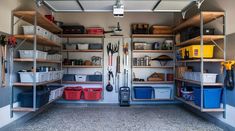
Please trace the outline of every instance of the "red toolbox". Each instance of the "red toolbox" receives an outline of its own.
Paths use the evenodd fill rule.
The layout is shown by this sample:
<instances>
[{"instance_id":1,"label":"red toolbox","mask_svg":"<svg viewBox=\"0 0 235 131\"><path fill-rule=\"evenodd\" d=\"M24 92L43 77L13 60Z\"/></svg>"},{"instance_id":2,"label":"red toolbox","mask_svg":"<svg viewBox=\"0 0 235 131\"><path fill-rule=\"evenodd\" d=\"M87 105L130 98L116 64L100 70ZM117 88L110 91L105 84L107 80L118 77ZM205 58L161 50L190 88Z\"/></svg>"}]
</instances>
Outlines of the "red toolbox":
<instances>
[{"instance_id":1,"label":"red toolbox","mask_svg":"<svg viewBox=\"0 0 235 131\"><path fill-rule=\"evenodd\" d=\"M84 88L83 90L84 96L84 100L100 100L102 95L102 88Z\"/></svg>"},{"instance_id":2,"label":"red toolbox","mask_svg":"<svg viewBox=\"0 0 235 131\"><path fill-rule=\"evenodd\" d=\"M79 86L77 87L66 87L64 91L64 96L65 100L80 100L81 98L81 94L83 89L81 89L83 88Z\"/></svg>"},{"instance_id":3,"label":"red toolbox","mask_svg":"<svg viewBox=\"0 0 235 131\"><path fill-rule=\"evenodd\" d=\"M104 29L99 27L90 27L92 28L87 28L87 33L90 34L95 34L99 35L104 34Z\"/></svg>"}]
</instances>

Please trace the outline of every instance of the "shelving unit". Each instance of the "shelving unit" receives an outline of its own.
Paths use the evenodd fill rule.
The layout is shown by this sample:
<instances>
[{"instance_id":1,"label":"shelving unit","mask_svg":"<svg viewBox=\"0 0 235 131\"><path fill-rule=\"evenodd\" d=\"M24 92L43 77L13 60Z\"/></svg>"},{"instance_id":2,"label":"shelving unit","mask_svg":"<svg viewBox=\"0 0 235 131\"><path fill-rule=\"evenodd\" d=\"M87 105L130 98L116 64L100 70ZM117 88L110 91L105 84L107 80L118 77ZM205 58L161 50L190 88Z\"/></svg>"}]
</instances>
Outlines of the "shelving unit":
<instances>
[{"instance_id":1,"label":"shelving unit","mask_svg":"<svg viewBox=\"0 0 235 131\"><path fill-rule=\"evenodd\" d=\"M182 42L176 45L176 47L183 47L191 45L200 45L200 48L203 49L203 45L215 45L215 47L219 48L220 51L223 51L223 58L204 59L202 54L206 51L201 50L201 56L199 59L185 60L177 60L176 63L178 64L182 64L186 67L189 62L191 67L193 63L200 63L200 67L201 79L203 78L204 68L205 67L206 67L205 63L209 63L218 64L220 65L220 63L226 60L226 52L225 23L225 13L223 12L200 12L199 14L192 17L177 26L173 29L175 33L179 32L183 29L193 26L199 26L200 28L200 36ZM185 83L197 85L201 87L201 106L199 106L195 105L193 101L187 101L180 97L175 97L175 98L183 103L203 112L223 112L225 118L226 102L226 92L224 86L224 84L219 82L217 83L205 83L202 81L196 81L179 78L175 78L175 83L180 82L184 84ZM217 87L223 88L223 107L217 109L217 108L210 109L206 108L204 108L204 94L203 90L205 86L209 88L210 87ZM207 24L218 19L220 18L224 19L223 20L222 26L223 24L223 31L222 35L204 35L203 32L205 24ZM216 43L219 41L223 41L222 46L224 47L219 47L219 44Z\"/></svg>"},{"instance_id":2,"label":"shelving unit","mask_svg":"<svg viewBox=\"0 0 235 131\"><path fill-rule=\"evenodd\" d=\"M97 39L101 40L101 43L99 43L104 45L104 35L86 34L61 34L60 37L67 40L67 43L65 44L69 44L71 39L89 39L87 40L93 39ZM80 70L80 68L85 69L94 70L94 72L96 72L95 70L97 69L101 71L103 75L104 70L102 65L62 65L62 66L66 71L67 69L67 74L69 74L69 70L71 69L76 70ZM100 53L100 54L102 58L102 62L100 63L104 63L104 54L103 49L95 50L86 49L86 50L67 49L63 49L62 52L67 55L66 56L67 59L70 59L69 56L70 53L78 53L78 54L82 53L86 54L87 53ZM61 83L66 84L78 84L76 85L83 84L87 84L102 85L103 87L103 81L87 81L83 82L71 81L64 81Z\"/></svg>"},{"instance_id":3,"label":"shelving unit","mask_svg":"<svg viewBox=\"0 0 235 131\"><path fill-rule=\"evenodd\" d=\"M131 94L132 101L171 101L173 100L173 92L172 94L171 99L154 99L156 98L148 99L138 99L134 98L134 91L133 86L138 85L151 85L155 86L162 85L171 85L172 87L173 88L174 81L133 81L133 74L136 69L145 71L150 70L153 72L151 73L158 72L156 71L160 70L172 71L172 74L174 74L174 65L170 66L158 66L154 65L148 66L134 66L133 63L133 59L135 55L146 55L150 54L152 55L165 54L169 54L174 55L174 49L172 50L134 50L133 45L133 44L135 41L135 39L141 39L142 42L144 40L142 39L150 40L154 39L158 40L167 39L173 40L175 36L176 35L156 34L132 34L131 36L132 46L131 61L132 59L131 69L132 75L131 80L132 78L131 85L132 85ZM171 91L174 92L174 89Z\"/></svg>"},{"instance_id":4,"label":"shelving unit","mask_svg":"<svg viewBox=\"0 0 235 131\"><path fill-rule=\"evenodd\" d=\"M27 63L32 64L32 68L36 70L38 62L39 63L43 64L43 63L56 65L61 71L62 67L62 61L57 61L42 59L36 59L36 55L31 59L17 58L15 58L14 54L17 48L18 50L20 46L21 46L25 44L25 42L29 42L32 43L34 54L36 54L37 48L38 45L49 47L55 49L60 52L61 51L61 47L60 43L57 43L44 37L36 34L36 26L39 26L53 33L57 34L63 31L62 30L62 29L52 22L50 21L36 10L34 11L14 11L12 14L12 20L11 31L12 35L14 35L16 39L21 41L16 47L15 49L11 48L10 51L10 66L9 70L10 74L10 78L11 96L11 101L10 105L11 109L11 117L13 117L13 112L32 112L45 108L49 104L53 102L58 99L49 102L45 105L40 108L36 108L36 99L37 86L47 85L47 84L61 81L61 79L54 80L42 82L36 82L36 72L33 72L33 81L35 82L29 83L25 83L17 82L13 81L13 77L14 75L17 71L14 70L14 62L16 62L20 64L24 64ZM13 107L14 102L14 88L17 87L23 89L27 87L32 87L33 89L33 107L31 108L19 107ZM14 33L15 25L22 20L31 24L34 26L34 34L32 35L22 35L16 34ZM15 21L15 17L19 18L17 19L19 20Z\"/></svg>"}]
</instances>

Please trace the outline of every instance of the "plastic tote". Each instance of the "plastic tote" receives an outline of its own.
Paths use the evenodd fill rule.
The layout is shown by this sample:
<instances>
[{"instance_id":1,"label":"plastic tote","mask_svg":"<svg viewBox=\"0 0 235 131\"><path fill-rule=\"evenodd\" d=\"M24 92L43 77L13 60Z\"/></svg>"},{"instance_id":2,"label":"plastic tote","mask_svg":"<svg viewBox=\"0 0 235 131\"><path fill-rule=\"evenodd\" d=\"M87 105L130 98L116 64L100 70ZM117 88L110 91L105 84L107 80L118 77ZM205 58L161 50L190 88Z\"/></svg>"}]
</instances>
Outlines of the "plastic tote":
<instances>
[{"instance_id":1,"label":"plastic tote","mask_svg":"<svg viewBox=\"0 0 235 131\"><path fill-rule=\"evenodd\" d=\"M151 99L152 97L153 92L153 88L150 86L138 86L134 87L134 92L136 100L137 99Z\"/></svg>"},{"instance_id":2,"label":"plastic tote","mask_svg":"<svg viewBox=\"0 0 235 131\"><path fill-rule=\"evenodd\" d=\"M222 95L221 96L222 92L222 88L211 88L213 87L208 88L204 87L203 94L204 95L203 98L204 98L203 103L203 107L206 108L220 108L221 99ZM194 103L199 106L201 106L201 88L193 88L194 92Z\"/></svg>"},{"instance_id":3,"label":"plastic tote","mask_svg":"<svg viewBox=\"0 0 235 131\"><path fill-rule=\"evenodd\" d=\"M86 88L83 90L84 96L84 100L100 100L102 95L102 88Z\"/></svg>"},{"instance_id":4,"label":"plastic tote","mask_svg":"<svg viewBox=\"0 0 235 131\"><path fill-rule=\"evenodd\" d=\"M78 87L80 86L76 87L66 87L64 90L64 96L65 100L80 100L81 99L82 87Z\"/></svg>"},{"instance_id":5,"label":"plastic tote","mask_svg":"<svg viewBox=\"0 0 235 131\"><path fill-rule=\"evenodd\" d=\"M155 95L155 99L170 99L171 97L171 88L169 87L162 87L164 88L155 87L154 89Z\"/></svg>"},{"instance_id":6,"label":"plastic tote","mask_svg":"<svg viewBox=\"0 0 235 131\"><path fill-rule=\"evenodd\" d=\"M179 50L181 58L185 59L185 51L188 51L189 53L189 58L200 58L201 56L201 50L200 45L190 45L192 46L188 46L183 48L180 48ZM203 45L204 54L203 55L204 58L213 58L214 45Z\"/></svg>"}]
</instances>

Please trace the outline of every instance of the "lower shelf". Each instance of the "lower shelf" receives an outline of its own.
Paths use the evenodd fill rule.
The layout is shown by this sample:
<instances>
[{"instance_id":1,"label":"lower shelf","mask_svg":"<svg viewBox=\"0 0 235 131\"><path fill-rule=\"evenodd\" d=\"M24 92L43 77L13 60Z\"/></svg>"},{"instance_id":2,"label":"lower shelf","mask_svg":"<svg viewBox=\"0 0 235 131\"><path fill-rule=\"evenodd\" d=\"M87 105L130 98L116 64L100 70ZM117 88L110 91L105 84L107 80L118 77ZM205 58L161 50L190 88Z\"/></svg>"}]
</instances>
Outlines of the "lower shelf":
<instances>
[{"instance_id":1,"label":"lower shelf","mask_svg":"<svg viewBox=\"0 0 235 131\"><path fill-rule=\"evenodd\" d=\"M44 108L55 101L61 98L62 97L59 97L57 98L53 100L52 100L46 104L39 108L35 108L37 109L35 111L34 109L29 107L30 108L24 107L15 107L11 109L13 112L34 112L40 109L43 109Z\"/></svg>"},{"instance_id":2,"label":"lower shelf","mask_svg":"<svg viewBox=\"0 0 235 131\"><path fill-rule=\"evenodd\" d=\"M25 86L30 87L34 85L35 84L31 83L23 83L17 82L13 84L15 85L13 86L22 86L27 87ZM59 79L50 81L40 82L36 83L36 86L44 85L55 82L59 81L62 79Z\"/></svg>"},{"instance_id":3,"label":"lower shelf","mask_svg":"<svg viewBox=\"0 0 235 131\"><path fill-rule=\"evenodd\" d=\"M69 81L64 81L61 83L66 84L102 84L102 82L100 81L89 81L83 82Z\"/></svg>"},{"instance_id":4,"label":"lower shelf","mask_svg":"<svg viewBox=\"0 0 235 131\"><path fill-rule=\"evenodd\" d=\"M172 84L175 82L173 81L133 81L133 84Z\"/></svg>"},{"instance_id":5,"label":"lower shelf","mask_svg":"<svg viewBox=\"0 0 235 131\"><path fill-rule=\"evenodd\" d=\"M201 107L200 107L196 105L195 105L193 101L187 101L182 98L178 97L175 97L176 99L184 103L185 104L189 105L190 106L201 111L202 112L222 112L226 111L222 108L207 109L203 108L202 110Z\"/></svg>"},{"instance_id":6,"label":"lower shelf","mask_svg":"<svg viewBox=\"0 0 235 131\"><path fill-rule=\"evenodd\" d=\"M173 101L175 99L154 99L156 98L149 99L134 99L136 98L132 99L132 101Z\"/></svg>"}]
</instances>

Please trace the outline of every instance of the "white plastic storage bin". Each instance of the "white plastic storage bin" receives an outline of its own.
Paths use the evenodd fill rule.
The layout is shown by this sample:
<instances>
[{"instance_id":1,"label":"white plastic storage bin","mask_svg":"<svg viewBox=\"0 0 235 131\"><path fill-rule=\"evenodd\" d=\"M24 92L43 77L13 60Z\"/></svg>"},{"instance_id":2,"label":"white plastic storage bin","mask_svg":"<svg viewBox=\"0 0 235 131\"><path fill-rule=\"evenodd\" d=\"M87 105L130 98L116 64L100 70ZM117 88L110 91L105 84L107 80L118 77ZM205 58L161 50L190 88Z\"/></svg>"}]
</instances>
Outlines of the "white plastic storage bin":
<instances>
[{"instance_id":1,"label":"white plastic storage bin","mask_svg":"<svg viewBox=\"0 0 235 131\"><path fill-rule=\"evenodd\" d=\"M155 95L155 99L170 99L171 97L171 88L166 87L162 88L156 87L154 89Z\"/></svg>"},{"instance_id":2,"label":"white plastic storage bin","mask_svg":"<svg viewBox=\"0 0 235 131\"><path fill-rule=\"evenodd\" d=\"M78 49L81 50L88 50L89 44L78 44Z\"/></svg>"},{"instance_id":3,"label":"white plastic storage bin","mask_svg":"<svg viewBox=\"0 0 235 131\"><path fill-rule=\"evenodd\" d=\"M28 58L33 59L33 57L34 51L32 50L19 50L20 58L26 58L27 59ZM36 50L36 54L34 55L36 55L36 59L46 59L47 57L47 52L37 51Z\"/></svg>"},{"instance_id":4,"label":"white plastic storage bin","mask_svg":"<svg viewBox=\"0 0 235 131\"><path fill-rule=\"evenodd\" d=\"M65 44L67 50L76 50L77 48L77 44Z\"/></svg>"},{"instance_id":5,"label":"white plastic storage bin","mask_svg":"<svg viewBox=\"0 0 235 131\"><path fill-rule=\"evenodd\" d=\"M216 78L218 74L210 73L204 73L203 76L203 82L206 83L216 83ZM202 81L200 75L202 74L199 72L194 72L194 80L197 81Z\"/></svg>"},{"instance_id":6,"label":"white plastic storage bin","mask_svg":"<svg viewBox=\"0 0 235 131\"><path fill-rule=\"evenodd\" d=\"M57 61L61 61L62 59L62 55L58 54L49 54L51 55L47 55L47 59L50 60Z\"/></svg>"},{"instance_id":7,"label":"white plastic storage bin","mask_svg":"<svg viewBox=\"0 0 235 131\"><path fill-rule=\"evenodd\" d=\"M19 72L20 76L20 82L25 83L32 83L33 81L34 76L33 72ZM36 82L44 82L45 80L45 73L40 72L36 72Z\"/></svg>"},{"instance_id":8,"label":"white plastic storage bin","mask_svg":"<svg viewBox=\"0 0 235 131\"><path fill-rule=\"evenodd\" d=\"M21 26L23 27L23 31L25 35L33 35L34 33L34 26ZM39 26L37 26L36 29L36 34L42 36L44 36L45 29L44 29Z\"/></svg>"},{"instance_id":9,"label":"white plastic storage bin","mask_svg":"<svg viewBox=\"0 0 235 131\"><path fill-rule=\"evenodd\" d=\"M76 81L79 82L85 82L87 77L87 75L81 74L77 74L76 77Z\"/></svg>"}]
</instances>

